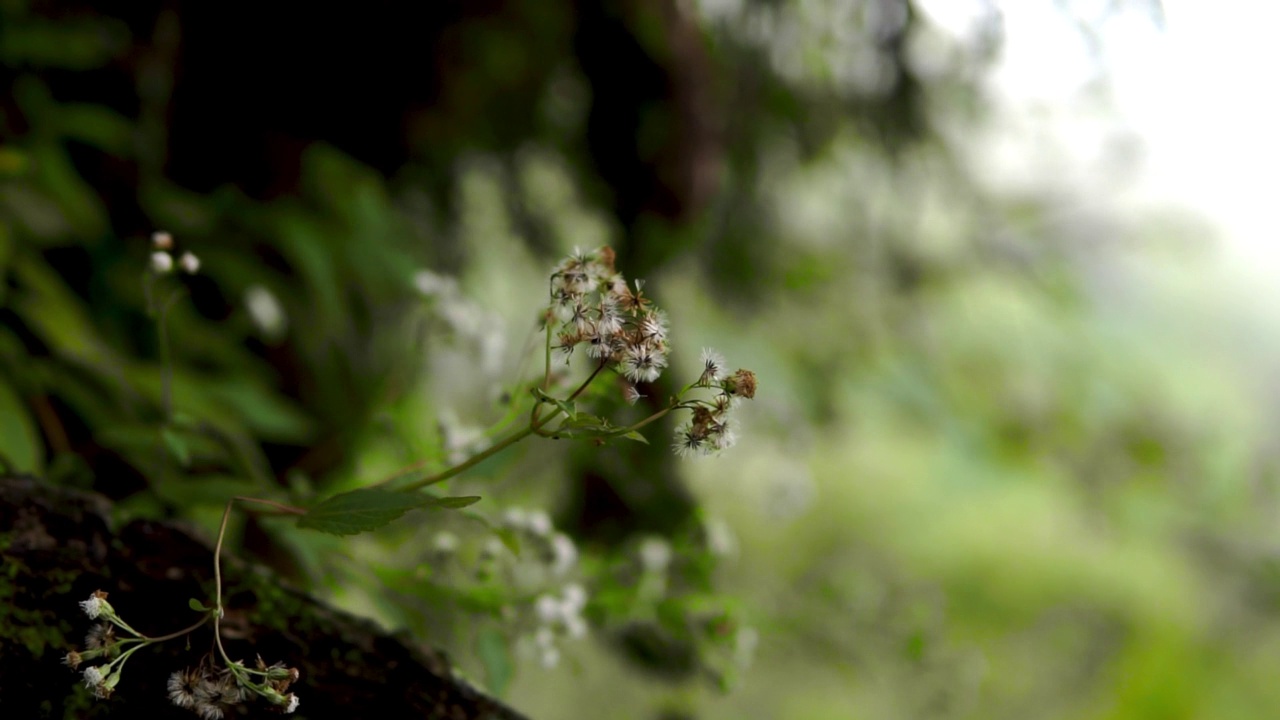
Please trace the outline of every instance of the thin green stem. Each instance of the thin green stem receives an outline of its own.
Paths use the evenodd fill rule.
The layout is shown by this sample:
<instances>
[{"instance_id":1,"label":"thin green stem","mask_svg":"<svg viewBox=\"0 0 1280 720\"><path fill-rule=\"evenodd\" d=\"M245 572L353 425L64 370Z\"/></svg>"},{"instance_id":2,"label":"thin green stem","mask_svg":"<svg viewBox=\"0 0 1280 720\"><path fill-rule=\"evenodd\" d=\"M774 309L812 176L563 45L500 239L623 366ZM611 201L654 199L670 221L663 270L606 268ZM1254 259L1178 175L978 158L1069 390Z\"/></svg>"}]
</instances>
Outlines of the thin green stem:
<instances>
[{"instance_id":1,"label":"thin green stem","mask_svg":"<svg viewBox=\"0 0 1280 720\"><path fill-rule=\"evenodd\" d=\"M184 290L177 290L159 305L157 319L159 348L161 360L161 407L166 424L172 417L172 387L173 367L170 347L168 327L168 316L171 309L183 294Z\"/></svg>"},{"instance_id":2,"label":"thin green stem","mask_svg":"<svg viewBox=\"0 0 1280 720\"><path fill-rule=\"evenodd\" d=\"M123 620L113 613L106 617L110 622L132 634L140 640L146 637L123 621Z\"/></svg>"},{"instance_id":3,"label":"thin green stem","mask_svg":"<svg viewBox=\"0 0 1280 720\"><path fill-rule=\"evenodd\" d=\"M406 485L397 490L401 492L412 492L443 481L462 473L532 434L546 435L540 431L542 427L557 417L562 411L558 408L545 418L540 416L541 401L537 401L532 411L529 425L459 464ZM580 396L605 367L606 363L602 362L595 369L565 401L569 402ZM428 464L428 460L409 466L397 472L391 477L370 487L382 487L405 475Z\"/></svg>"},{"instance_id":4,"label":"thin green stem","mask_svg":"<svg viewBox=\"0 0 1280 720\"><path fill-rule=\"evenodd\" d=\"M402 492L411 492L448 479L465 471L530 435L534 433L538 425L531 421L529 426L511 435L461 463L448 469L411 483L398 490ZM551 419L554 415L545 419L543 423Z\"/></svg>"},{"instance_id":5,"label":"thin green stem","mask_svg":"<svg viewBox=\"0 0 1280 720\"><path fill-rule=\"evenodd\" d=\"M545 335L544 354L545 367L543 385L542 390L549 390L550 382L551 349L552 329L550 311L548 311L548 315L545 319L546 323Z\"/></svg>"},{"instance_id":6,"label":"thin green stem","mask_svg":"<svg viewBox=\"0 0 1280 720\"><path fill-rule=\"evenodd\" d=\"M595 379L606 366L608 360L602 360L588 378L567 398L565 402L571 402L579 396Z\"/></svg>"},{"instance_id":7,"label":"thin green stem","mask_svg":"<svg viewBox=\"0 0 1280 720\"><path fill-rule=\"evenodd\" d=\"M153 637L143 636L144 641L148 643L154 643L163 642L177 638L192 632L201 627L210 620L210 615L206 614L202 619L188 627L178 631L160 636Z\"/></svg>"},{"instance_id":8,"label":"thin green stem","mask_svg":"<svg viewBox=\"0 0 1280 720\"><path fill-rule=\"evenodd\" d=\"M233 664L222 645L220 631L220 622L224 614L222 599L221 553L231 509L236 501L255 503L269 506L286 514L305 515L305 509L295 507L269 500L244 496L233 496L227 503L221 522L215 548L215 606L213 614L215 643L223 659L230 668Z\"/></svg>"}]
</instances>

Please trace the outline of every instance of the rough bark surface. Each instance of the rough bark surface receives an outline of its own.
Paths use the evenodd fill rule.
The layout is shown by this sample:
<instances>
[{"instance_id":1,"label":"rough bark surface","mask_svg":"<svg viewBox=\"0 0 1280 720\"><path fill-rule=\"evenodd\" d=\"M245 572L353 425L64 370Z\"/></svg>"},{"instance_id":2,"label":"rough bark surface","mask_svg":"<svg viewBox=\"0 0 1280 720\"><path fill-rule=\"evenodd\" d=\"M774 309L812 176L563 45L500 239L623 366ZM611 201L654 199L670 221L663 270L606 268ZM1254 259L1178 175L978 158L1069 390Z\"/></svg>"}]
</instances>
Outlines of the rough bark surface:
<instances>
[{"instance_id":1,"label":"rough bark surface","mask_svg":"<svg viewBox=\"0 0 1280 720\"><path fill-rule=\"evenodd\" d=\"M69 649L80 646L92 623L77 604L99 588L110 593L110 602L128 623L144 634L158 636L192 624L200 616L188 607L188 598L207 598L212 587L211 544L174 523L135 521L113 529L110 503L100 496L51 486L35 478L0 477L0 718L197 718L167 701L166 684L170 673L197 664L213 647L210 626L134 654L112 698L97 701L78 682L80 676L60 663ZM284 585L265 570L224 559L224 643L232 657L250 662L258 655L299 668L302 679L292 688L302 700L295 718L401 718L521 720L522 716L455 677L444 654L415 645L408 637L388 635L370 623L332 609ZM272 707L260 701L231 709L227 718L275 717Z\"/></svg>"}]
</instances>

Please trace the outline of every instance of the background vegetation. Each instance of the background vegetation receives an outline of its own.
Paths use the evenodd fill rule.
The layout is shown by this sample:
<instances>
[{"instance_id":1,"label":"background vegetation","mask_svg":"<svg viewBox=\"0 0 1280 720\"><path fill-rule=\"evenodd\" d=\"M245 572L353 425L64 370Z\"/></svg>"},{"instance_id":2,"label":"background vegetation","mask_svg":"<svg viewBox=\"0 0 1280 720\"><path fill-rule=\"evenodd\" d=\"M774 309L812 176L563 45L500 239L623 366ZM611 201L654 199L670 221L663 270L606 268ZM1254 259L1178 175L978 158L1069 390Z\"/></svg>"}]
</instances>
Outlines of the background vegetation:
<instances>
[{"instance_id":1,"label":"background vegetation","mask_svg":"<svg viewBox=\"0 0 1280 720\"><path fill-rule=\"evenodd\" d=\"M537 316L551 266L572 248L606 245L671 315L676 383L697 374L697 350L711 345L762 380L736 448L717 458L677 462L667 450L670 425L653 430L650 446L578 447L535 438L450 482L449 493L485 497L475 509L495 525L510 508L544 508L577 543L591 631L548 670L527 650L530 592L517 577L484 575L492 529L469 518L419 513L372 535L341 541L274 520L235 519L233 546L321 596L449 651L471 676L534 717L729 718L1269 718L1280 702L1276 468L1264 358L1275 354L1250 324L1225 325L1164 266L1205 238L1194 221L1086 213L1052 177L1013 187L988 181L978 140L991 121L986 72L1004 40L995 10L958 36L910 2L490 2L325 10L299 3L52 3L12 0L0 4L0 368L0 451L11 468L112 497L126 516L187 518L213 529L229 494L269 495L307 505L425 458L456 459L484 445L536 364ZM168 310L169 358L147 292L148 236L163 228L203 260L200 274L163 279L184 292ZM441 556L441 531L459 539L456 555Z\"/></svg>"}]
</instances>

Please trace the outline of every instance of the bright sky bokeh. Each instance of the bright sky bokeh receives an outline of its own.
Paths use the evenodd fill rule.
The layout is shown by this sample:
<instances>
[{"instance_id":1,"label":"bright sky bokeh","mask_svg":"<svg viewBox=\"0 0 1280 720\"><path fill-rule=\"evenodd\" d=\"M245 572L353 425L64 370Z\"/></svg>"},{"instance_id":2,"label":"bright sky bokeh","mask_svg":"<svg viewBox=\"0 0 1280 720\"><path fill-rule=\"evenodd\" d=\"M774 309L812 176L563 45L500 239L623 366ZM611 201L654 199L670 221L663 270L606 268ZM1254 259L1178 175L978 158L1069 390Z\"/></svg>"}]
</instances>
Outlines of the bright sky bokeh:
<instances>
[{"instance_id":1,"label":"bright sky bokeh","mask_svg":"<svg viewBox=\"0 0 1280 720\"><path fill-rule=\"evenodd\" d=\"M1108 168L1099 154L1114 150L1099 133L1128 131L1139 152L1124 197L1135 203L1184 208L1203 217L1219 230L1220 259L1233 269L1260 281L1280 274L1280 248L1274 227L1275 175L1280 168L1280 101L1273 90L1275 69L1280 66L1280 46L1274 42L1275 28L1280 27L1280 4L1242 0L1164 0L1162 22L1153 22L1149 0L1112 3L1045 0L1002 0L998 3L1006 38L999 62L990 75L991 88L1014 119L1034 106L1035 117L1050 124L1080 182L1106 183L1097 173ZM1069 23L1065 8L1095 28L1097 43L1091 49L1084 33ZM1099 82L1105 84L1108 108L1085 99ZM1104 19L1101 8L1116 5ZM925 6L951 4L946 0L937 0Z\"/></svg>"}]
</instances>

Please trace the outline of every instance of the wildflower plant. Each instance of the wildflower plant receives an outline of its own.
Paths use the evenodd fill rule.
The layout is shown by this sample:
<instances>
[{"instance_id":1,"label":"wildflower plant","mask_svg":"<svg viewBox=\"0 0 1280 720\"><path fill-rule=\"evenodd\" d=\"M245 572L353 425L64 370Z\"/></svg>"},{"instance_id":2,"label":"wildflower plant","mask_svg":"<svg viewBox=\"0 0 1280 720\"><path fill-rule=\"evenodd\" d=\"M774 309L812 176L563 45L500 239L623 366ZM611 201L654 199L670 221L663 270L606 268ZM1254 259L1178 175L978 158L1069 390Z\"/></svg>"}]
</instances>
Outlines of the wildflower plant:
<instances>
[{"instance_id":1,"label":"wildflower plant","mask_svg":"<svg viewBox=\"0 0 1280 720\"><path fill-rule=\"evenodd\" d=\"M213 554L214 584L211 602L189 601L202 618L188 628L152 638L127 625L100 590L79 605L95 624L86 637L84 650L72 649L64 659L96 697L107 697L116 690L129 657L143 647L188 635L207 625L212 625L212 649L196 666L175 671L167 681L169 701L208 720L221 719L229 708L258 699L288 714L301 704L291 689L300 672L281 663L242 662L225 649L221 624L224 616L221 554L231 513L236 504L255 506L257 514L297 518L298 527L343 536L373 531L416 509L461 510L481 500L478 496L447 496L429 490L531 436L585 439L600 445L616 440L646 441L640 430L675 411L688 411L671 445L678 456L710 455L732 447L738 433L733 414L742 401L755 397L756 375L745 369L730 372L722 356L711 350L702 351L699 374L645 418L625 424L586 411L583 406L606 390L587 391L604 376L613 376L624 400L633 405L670 366L671 348L668 318L643 291L642 280L629 281L616 269L614 252L607 247L591 252L574 252L549 273L547 306L542 314L544 370L512 404L517 413L524 397L530 405L524 426L442 469L429 460L411 465L382 480L302 508L276 499L239 496L230 498L224 508ZM561 643L586 636L590 593L577 577L578 549L569 536L557 531L545 512L509 509L498 518L483 519L495 532L469 571L470 583L484 585L500 577L519 601L500 608L541 665L553 668L559 661ZM201 261L189 251L173 257L174 240L168 233L155 233L145 282L149 308L158 321L164 370L162 398L166 419L171 419L166 315L184 292L180 287L157 299L164 278L178 270L194 275ZM437 534L432 552L441 565L459 558L459 539L447 531ZM554 357L568 364L575 355L586 357L590 370L575 385ZM518 558L510 549L524 547Z\"/></svg>"}]
</instances>

